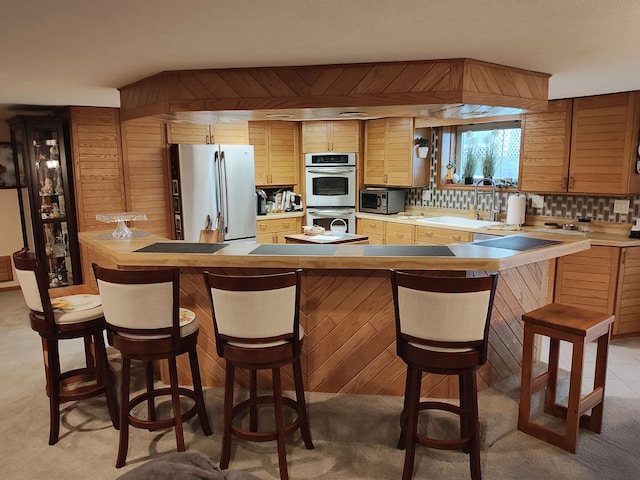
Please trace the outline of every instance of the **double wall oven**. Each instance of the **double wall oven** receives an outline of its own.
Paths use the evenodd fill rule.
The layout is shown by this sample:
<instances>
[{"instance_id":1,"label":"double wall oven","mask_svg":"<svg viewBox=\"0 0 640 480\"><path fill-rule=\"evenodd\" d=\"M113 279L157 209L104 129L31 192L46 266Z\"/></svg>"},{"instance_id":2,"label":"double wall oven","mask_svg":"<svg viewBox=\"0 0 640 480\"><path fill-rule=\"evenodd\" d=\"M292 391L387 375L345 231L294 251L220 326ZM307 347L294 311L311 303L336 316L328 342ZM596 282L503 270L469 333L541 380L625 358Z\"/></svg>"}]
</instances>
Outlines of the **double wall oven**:
<instances>
[{"instance_id":1,"label":"double wall oven","mask_svg":"<svg viewBox=\"0 0 640 480\"><path fill-rule=\"evenodd\" d=\"M348 233L355 233L356 177L356 153L342 153L328 152L326 153L311 153L305 154L305 178L307 215L306 220L308 225L319 225L330 231L330 223L338 217L346 221Z\"/></svg>"}]
</instances>

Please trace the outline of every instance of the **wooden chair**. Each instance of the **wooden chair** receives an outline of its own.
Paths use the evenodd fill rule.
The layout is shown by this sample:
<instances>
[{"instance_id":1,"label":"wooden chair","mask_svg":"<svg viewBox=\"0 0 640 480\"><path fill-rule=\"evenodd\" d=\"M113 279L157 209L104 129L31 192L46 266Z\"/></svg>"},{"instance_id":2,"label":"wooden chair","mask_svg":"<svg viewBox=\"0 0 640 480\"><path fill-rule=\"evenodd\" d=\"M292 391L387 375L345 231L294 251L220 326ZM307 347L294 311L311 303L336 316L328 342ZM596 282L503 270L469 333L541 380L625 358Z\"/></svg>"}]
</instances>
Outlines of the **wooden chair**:
<instances>
[{"instance_id":1,"label":"wooden chair","mask_svg":"<svg viewBox=\"0 0 640 480\"><path fill-rule=\"evenodd\" d=\"M570 452L576 454L579 426L601 433L604 404L608 349L612 326L615 317L609 314L556 303L552 303L522 315L524 330L521 385L518 428L522 431ZM568 400L566 407L557 403L556 393L558 377L560 341L570 342L572 346L572 359ZM565 421L563 433L531 420L531 395L546 387L544 407L544 412ZM583 396L581 395L585 346L596 339L598 343L595 362L593 391ZM534 351L534 338L536 334L550 337L548 369L537 376L533 377Z\"/></svg>"},{"instance_id":2,"label":"wooden chair","mask_svg":"<svg viewBox=\"0 0 640 480\"><path fill-rule=\"evenodd\" d=\"M33 253L26 248L13 253L14 265L25 301L30 310L30 326L41 336L43 349L46 383L46 391L50 401L50 427L49 444L53 445L59 441L60 421L60 405L66 402L81 400L100 395L105 393L108 409L114 428L119 428L118 411L115 391L109 366L103 337L106 325L98 295L83 294L89 292L96 293L85 286L77 286L71 290L84 295L71 295L64 298L71 304L80 299L87 303L91 308L63 311L53 309L48 287L48 275ZM60 340L84 338L86 367L62 372L60 364ZM70 288L62 288L60 293L70 292Z\"/></svg>"},{"instance_id":3,"label":"wooden chair","mask_svg":"<svg viewBox=\"0 0 640 480\"><path fill-rule=\"evenodd\" d=\"M480 277L427 277L404 272L391 271L391 279L395 308L397 353L407 365L406 385L403 410L401 416L401 433L397 448L406 449L402 480L412 479L416 443L435 449L461 449L470 456L471 479L481 480L478 408L476 371L486 363L491 312L498 278L497 274ZM418 412L428 409L443 410L460 416L460 439L444 440L427 437L418 433ZM460 389L459 406L439 401L420 401L420 391L423 372L445 375L457 375Z\"/></svg>"},{"instance_id":4,"label":"wooden chair","mask_svg":"<svg viewBox=\"0 0 640 480\"><path fill-rule=\"evenodd\" d=\"M119 446L116 467L122 467L126 461L129 440L128 429L129 425L151 431L175 426L177 451L185 451L183 423L197 414L204 434L212 435L204 401L196 347L199 328L198 321L192 311L187 321L181 325L179 303L179 268L151 270L112 270L92 264L103 304L109 342L122 354L122 378ZM131 360L140 360L146 364L146 391L130 399L130 376ZM176 357L184 353L189 353L193 389L179 387L176 361ZM153 361L167 359L170 377L170 387L154 389ZM172 418L157 419L155 400L163 396L170 396L172 401ZM147 418L136 417L131 412L134 407L147 401ZM180 396L190 398L195 404L185 412L181 411Z\"/></svg>"},{"instance_id":5,"label":"wooden chair","mask_svg":"<svg viewBox=\"0 0 640 480\"><path fill-rule=\"evenodd\" d=\"M301 271L270 275L238 277L204 273L205 283L211 299L217 352L225 361L225 390L222 451L220 465L222 469L228 468L231 452L231 434L246 440L260 442L276 440L279 462L280 477L284 480L288 478L285 442L285 437L299 428L307 450L314 448L309 431L300 360L300 355L304 332L299 323L300 281ZM236 367L250 370L250 398L234 406L234 378ZM275 431L258 432L257 405L273 402L275 413ZM280 368L288 364L292 364L296 396L296 400L282 396ZM257 373L258 369L271 369L273 389L273 396L257 396ZM233 424L234 417L248 408L250 412L249 431ZM298 414L291 424L286 425L284 419L284 405L291 408Z\"/></svg>"}]
</instances>

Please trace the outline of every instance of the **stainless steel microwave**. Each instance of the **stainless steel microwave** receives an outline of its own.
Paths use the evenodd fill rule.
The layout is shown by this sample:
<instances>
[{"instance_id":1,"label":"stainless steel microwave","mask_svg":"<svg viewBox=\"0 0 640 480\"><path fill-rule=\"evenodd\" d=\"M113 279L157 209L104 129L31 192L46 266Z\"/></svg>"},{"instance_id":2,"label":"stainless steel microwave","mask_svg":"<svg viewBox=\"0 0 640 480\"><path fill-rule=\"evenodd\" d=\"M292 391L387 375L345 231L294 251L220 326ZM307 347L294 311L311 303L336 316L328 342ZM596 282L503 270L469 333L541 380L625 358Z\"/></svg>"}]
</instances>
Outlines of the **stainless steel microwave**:
<instances>
[{"instance_id":1,"label":"stainless steel microwave","mask_svg":"<svg viewBox=\"0 0 640 480\"><path fill-rule=\"evenodd\" d=\"M360 190L359 209L362 212L386 214L394 214L403 211L405 206L405 191L383 188L367 188Z\"/></svg>"}]
</instances>

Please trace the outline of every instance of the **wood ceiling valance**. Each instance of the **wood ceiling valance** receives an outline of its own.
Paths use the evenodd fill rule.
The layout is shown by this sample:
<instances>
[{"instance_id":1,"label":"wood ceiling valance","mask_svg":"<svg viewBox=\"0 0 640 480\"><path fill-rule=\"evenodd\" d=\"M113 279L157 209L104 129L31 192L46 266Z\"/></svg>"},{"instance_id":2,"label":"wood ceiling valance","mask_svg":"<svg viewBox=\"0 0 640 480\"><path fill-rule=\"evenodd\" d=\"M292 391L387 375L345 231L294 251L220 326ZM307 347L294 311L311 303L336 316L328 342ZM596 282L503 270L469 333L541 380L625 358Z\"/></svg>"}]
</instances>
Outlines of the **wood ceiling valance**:
<instances>
[{"instance_id":1,"label":"wood ceiling valance","mask_svg":"<svg viewBox=\"0 0 640 480\"><path fill-rule=\"evenodd\" d=\"M229 117L252 119L258 118L258 113L287 113L300 120L334 117L346 109L366 109L369 116L417 116L447 118L467 118L517 114L529 111L544 111L547 107L549 75L470 59L439 60L333 65L172 71L163 72L120 88L122 120L153 116L168 120L203 118L210 112L227 112Z\"/></svg>"}]
</instances>

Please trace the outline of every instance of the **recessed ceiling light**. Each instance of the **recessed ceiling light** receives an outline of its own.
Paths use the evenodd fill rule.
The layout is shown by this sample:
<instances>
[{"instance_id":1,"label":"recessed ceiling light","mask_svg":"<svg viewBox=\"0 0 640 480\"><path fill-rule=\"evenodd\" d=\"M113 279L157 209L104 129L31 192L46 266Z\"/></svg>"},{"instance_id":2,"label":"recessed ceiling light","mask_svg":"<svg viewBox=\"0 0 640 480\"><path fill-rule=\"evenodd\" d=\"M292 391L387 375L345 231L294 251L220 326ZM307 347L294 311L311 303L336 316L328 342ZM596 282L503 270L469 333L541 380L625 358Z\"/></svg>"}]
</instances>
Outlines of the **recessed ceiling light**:
<instances>
[{"instance_id":1,"label":"recessed ceiling light","mask_svg":"<svg viewBox=\"0 0 640 480\"><path fill-rule=\"evenodd\" d=\"M337 115L340 117L364 117L368 115L368 113L366 112L352 112L346 111L348 112L341 112Z\"/></svg>"},{"instance_id":2,"label":"recessed ceiling light","mask_svg":"<svg viewBox=\"0 0 640 480\"><path fill-rule=\"evenodd\" d=\"M269 118L281 118L279 119L286 118L293 118L294 116L293 114L285 113L271 113L264 115Z\"/></svg>"}]
</instances>

